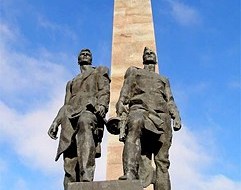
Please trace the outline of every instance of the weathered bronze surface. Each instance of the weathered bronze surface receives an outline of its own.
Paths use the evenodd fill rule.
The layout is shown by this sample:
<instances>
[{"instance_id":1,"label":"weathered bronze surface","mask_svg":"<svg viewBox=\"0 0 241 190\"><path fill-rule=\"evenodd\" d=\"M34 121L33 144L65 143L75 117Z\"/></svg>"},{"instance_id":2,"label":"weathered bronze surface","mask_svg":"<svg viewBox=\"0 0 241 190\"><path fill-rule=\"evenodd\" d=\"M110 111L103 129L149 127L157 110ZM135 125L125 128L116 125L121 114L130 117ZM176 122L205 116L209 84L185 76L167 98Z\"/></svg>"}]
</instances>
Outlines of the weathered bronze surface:
<instances>
[{"instance_id":1,"label":"weathered bronze surface","mask_svg":"<svg viewBox=\"0 0 241 190\"><path fill-rule=\"evenodd\" d=\"M131 67L126 71L119 99L116 105L116 110L119 120L116 120L118 124L112 124L113 127L118 127L114 131L118 131L120 136L119 140L124 142L123 159L123 165L124 175L119 178L121 180L131 180L140 179L144 187L146 187L153 182L155 190L170 190L170 182L168 170L170 164L169 159L169 149L171 145L172 135L172 126L171 122L173 119L173 129L176 131L181 128L181 119L170 88L169 80L165 77L156 73L155 72L155 65L157 64L155 52L145 47L143 55L143 60L144 68ZM152 156L153 154L156 167L155 172L151 164Z\"/></svg>"},{"instance_id":2,"label":"weathered bronze surface","mask_svg":"<svg viewBox=\"0 0 241 190\"><path fill-rule=\"evenodd\" d=\"M60 109L57 115L49 129L48 133L51 138L57 139L58 128L61 124L61 130L59 144L57 152L56 161L57 161L63 152L65 174L64 183L65 190L67 189L67 184L70 182L88 182L93 181L95 166L95 158L100 157L101 153L100 144L102 140L104 128L104 119L108 109L110 94L110 80L108 74L108 68L100 66L96 68L92 67L92 55L89 49L82 49L78 57L78 63L80 67L81 73L67 83L65 99L64 105Z\"/></svg>"}]
</instances>

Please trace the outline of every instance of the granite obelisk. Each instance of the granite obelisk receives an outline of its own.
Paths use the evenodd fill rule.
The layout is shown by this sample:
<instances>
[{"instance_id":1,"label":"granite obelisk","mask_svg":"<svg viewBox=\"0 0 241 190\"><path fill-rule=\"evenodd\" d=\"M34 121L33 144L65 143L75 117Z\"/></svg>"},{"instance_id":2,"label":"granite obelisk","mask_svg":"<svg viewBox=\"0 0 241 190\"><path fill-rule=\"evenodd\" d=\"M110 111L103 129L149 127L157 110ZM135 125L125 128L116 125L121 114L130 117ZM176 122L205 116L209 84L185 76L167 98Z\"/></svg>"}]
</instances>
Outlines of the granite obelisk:
<instances>
[{"instance_id":1,"label":"granite obelisk","mask_svg":"<svg viewBox=\"0 0 241 190\"><path fill-rule=\"evenodd\" d=\"M155 51L156 50L153 19L152 14L151 0L115 0L114 5L113 33L112 42L112 52L111 75L111 89L110 108L109 117L116 116L115 109L115 105L118 99L123 82L124 74L128 67L132 66L143 67L142 60L142 56L143 50L145 46L149 47ZM123 174L122 167L122 154L123 144L118 140L118 136L116 136L109 134L108 138L107 151L107 180L113 180L117 179ZM158 68L155 69L158 71Z\"/></svg>"}]
</instances>

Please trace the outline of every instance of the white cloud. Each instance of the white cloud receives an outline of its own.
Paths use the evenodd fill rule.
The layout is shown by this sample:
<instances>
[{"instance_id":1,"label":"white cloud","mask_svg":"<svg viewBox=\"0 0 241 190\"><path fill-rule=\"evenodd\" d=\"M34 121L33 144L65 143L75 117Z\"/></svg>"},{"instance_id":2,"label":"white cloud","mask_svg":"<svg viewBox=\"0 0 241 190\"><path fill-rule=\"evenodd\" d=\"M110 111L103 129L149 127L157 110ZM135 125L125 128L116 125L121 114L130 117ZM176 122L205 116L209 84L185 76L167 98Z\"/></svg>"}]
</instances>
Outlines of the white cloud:
<instances>
[{"instance_id":1,"label":"white cloud","mask_svg":"<svg viewBox=\"0 0 241 190\"><path fill-rule=\"evenodd\" d=\"M236 182L226 176L222 174L209 174L205 172L208 168L212 167L213 162L218 162L219 158L215 157L216 153L212 151L214 148L211 143L207 145L203 145L202 141L206 139L201 139L194 133L190 131L185 126L178 132L174 132L173 144L171 148L170 154L171 166L170 171L173 190L183 189L184 190L228 190L235 190L241 188L241 182Z\"/></svg>"},{"instance_id":2,"label":"white cloud","mask_svg":"<svg viewBox=\"0 0 241 190\"><path fill-rule=\"evenodd\" d=\"M56 170L56 165L54 162L54 158L56 150L57 142L52 142L47 135L47 131L55 115L63 100L63 96L59 95L56 99L49 102L43 103L42 107L40 107L25 114L22 114L13 109L10 109L7 105L0 101L0 109L1 117L0 126L1 124L0 132L2 141L5 140L11 145L21 158L23 163L27 163L35 168L39 168L43 171L47 171Z\"/></svg>"},{"instance_id":3,"label":"white cloud","mask_svg":"<svg viewBox=\"0 0 241 190\"><path fill-rule=\"evenodd\" d=\"M14 185L13 190L19 190L19 189L23 190L27 190L30 188L27 188L27 184L25 180L20 178L18 179L14 182Z\"/></svg>"},{"instance_id":4,"label":"white cloud","mask_svg":"<svg viewBox=\"0 0 241 190\"><path fill-rule=\"evenodd\" d=\"M23 163L27 163L36 168L40 168L44 171L56 171L56 164L54 164L54 159L57 143L52 142L47 135L47 130L61 105L63 101L64 97L66 79L69 75L68 71L62 66L50 61L44 54L38 53L38 57L36 57L16 51L9 46L9 43L13 43L17 36L15 30L5 24L1 24L0 35L4 38L1 42L0 82L1 96L4 100L0 99L0 111L1 115L0 126L0 142L6 141L7 143L11 145L21 158ZM45 94L51 95L53 97L39 103L39 104L26 113L22 113L21 108L9 107L9 103L19 99L18 94L22 94L25 95L26 100L25 104L31 105L31 96L35 90L36 101Z\"/></svg>"},{"instance_id":5,"label":"white cloud","mask_svg":"<svg viewBox=\"0 0 241 190\"><path fill-rule=\"evenodd\" d=\"M65 73L64 68L57 65L41 58L41 54L39 59L32 57L30 57L20 53L5 51L1 51L1 60L0 67L1 65L0 78L0 87L7 92L15 92L19 90L23 91L23 89L28 90L32 90L32 91L52 86L55 82L56 86L59 82L57 81L63 81ZM61 77L63 78L56 78Z\"/></svg>"},{"instance_id":6,"label":"white cloud","mask_svg":"<svg viewBox=\"0 0 241 190\"><path fill-rule=\"evenodd\" d=\"M225 176L221 175L217 175L215 176L214 176L210 179L209 179L207 184L204 184L207 186L202 189L206 188L204 189L208 190L236 190L241 188L241 182L235 182L231 180Z\"/></svg>"},{"instance_id":7,"label":"white cloud","mask_svg":"<svg viewBox=\"0 0 241 190\"><path fill-rule=\"evenodd\" d=\"M1 68L0 73L0 83L1 93L16 93L17 91L28 92L45 88L46 89L53 89L49 87L55 86L59 85L65 81L69 74L67 70L62 66L50 60L60 61L63 56L63 62L66 58L66 55L60 53L56 54L52 53L52 57L44 51L36 51L36 55L31 55L25 54L19 51L15 51L13 43L16 44L21 43L22 40L18 40L21 35L18 33L17 28L13 28L6 24L0 22L0 34L1 38L0 49L0 56L1 60L0 65Z\"/></svg>"},{"instance_id":8,"label":"white cloud","mask_svg":"<svg viewBox=\"0 0 241 190\"><path fill-rule=\"evenodd\" d=\"M166 0L169 4L171 7L171 13L174 18L179 24L184 25L186 26L200 23L201 19L199 12L194 8L183 3L179 1L173 0Z\"/></svg>"},{"instance_id":9,"label":"white cloud","mask_svg":"<svg viewBox=\"0 0 241 190\"><path fill-rule=\"evenodd\" d=\"M50 102L45 104L41 107L38 108L38 109L23 115L8 107L1 102L0 103L0 113L3 113L2 118L5 119L0 121L0 126L4 126L0 130L0 137L1 139L11 143L10 144L19 156L19 160L27 166L38 170L49 175L58 175L63 181L63 162L61 158L57 163L54 160L56 153L58 142L51 139L47 136L47 131L58 110L62 103L63 94L59 93L60 95ZM105 180L106 156L106 139L105 137L102 147L102 158L97 160L97 165L96 169L95 180Z\"/></svg>"},{"instance_id":10,"label":"white cloud","mask_svg":"<svg viewBox=\"0 0 241 190\"><path fill-rule=\"evenodd\" d=\"M42 49L36 53L38 56L29 55L25 53L21 53L11 48L8 44L12 42L16 39L15 29L11 30L9 26L4 25L4 28L0 31L0 35L5 39L1 42L0 83L1 93L7 94L11 97L7 97L3 100L0 99L0 111L1 115L0 126L0 143L7 143L17 154L20 161L28 167L36 169L48 174L49 175L58 175L61 180L63 177L63 162L61 158L56 164L54 160L56 153L58 142L53 140L47 135L47 131L59 108L62 106L65 92L65 85L70 76L69 72L62 66L50 60L56 60L55 57L63 57L66 61L66 55L61 53L57 55L46 50L47 49ZM9 98L18 99L17 93L23 93L26 99L30 98L32 91L40 92L33 98L37 99L43 94L49 93L53 97L39 103L39 104L23 114L18 108L10 107L8 103L15 100ZM100 172L96 172L96 180L103 180L103 172L105 168L105 155L102 159L98 159L97 168ZM4 170L4 165L0 161L0 170ZM104 152L106 152L106 147L102 147ZM24 186L24 183L20 180L20 184ZM30 101L25 104L31 104Z\"/></svg>"},{"instance_id":11,"label":"white cloud","mask_svg":"<svg viewBox=\"0 0 241 190\"><path fill-rule=\"evenodd\" d=\"M7 39L12 40L16 39L15 38L15 35L12 30L9 26L3 23L1 23L0 32L1 36L1 40Z\"/></svg>"}]
</instances>

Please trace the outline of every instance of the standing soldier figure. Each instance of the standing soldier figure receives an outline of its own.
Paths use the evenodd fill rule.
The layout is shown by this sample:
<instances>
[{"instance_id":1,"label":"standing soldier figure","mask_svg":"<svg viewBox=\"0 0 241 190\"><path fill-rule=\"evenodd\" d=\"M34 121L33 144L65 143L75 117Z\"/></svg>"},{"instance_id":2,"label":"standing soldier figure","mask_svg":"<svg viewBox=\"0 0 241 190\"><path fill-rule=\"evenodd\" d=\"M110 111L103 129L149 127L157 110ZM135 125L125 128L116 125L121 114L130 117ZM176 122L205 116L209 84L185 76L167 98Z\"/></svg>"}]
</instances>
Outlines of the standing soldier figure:
<instances>
[{"instance_id":1,"label":"standing soldier figure","mask_svg":"<svg viewBox=\"0 0 241 190\"><path fill-rule=\"evenodd\" d=\"M125 74L123 87L122 87L119 99L116 105L117 115L122 119L123 113L127 121L120 121L119 126L126 122L126 134L125 141L122 134L120 140L124 141L123 164L124 175L119 178L121 180L129 180L140 179L145 187L154 182L154 190L169 190L171 189L168 169L170 164L169 159L169 149L171 145L172 135L171 120L174 119L173 126L175 132L181 128L181 121L180 116L172 95L168 79L156 73L155 74L156 57L155 53L151 50L145 47L144 51L143 58L144 69L133 67L128 68ZM154 155L154 161L156 166L156 170L154 173L151 164L152 155ZM123 126L118 127L123 130Z\"/></svg>"},{"instance_id":2,"label":"standing soldier figure","mask_svg":"<svg viewBox=\"0 0 241 190\"><path fill-rule=\"evenodd\" d=\"M95 166L95 158L100 156L100 145L103 135L104 124L103 120L108 110L110 95L110 80L108 74L108 68L100 66L96 68L92 67L92 55L89 49L82 49L78 57L78 63L80 66L81 73L67 83L65 99L64 105L61 107L48 132L49 136L54 139L57 139L58 126L61 125L61 131L57 155L55 160L57 161L61 154L63 153L65 174L64 183L64 188L66 190L69 182L86 182L93 181Z\"/></svg>"}]
</instances>

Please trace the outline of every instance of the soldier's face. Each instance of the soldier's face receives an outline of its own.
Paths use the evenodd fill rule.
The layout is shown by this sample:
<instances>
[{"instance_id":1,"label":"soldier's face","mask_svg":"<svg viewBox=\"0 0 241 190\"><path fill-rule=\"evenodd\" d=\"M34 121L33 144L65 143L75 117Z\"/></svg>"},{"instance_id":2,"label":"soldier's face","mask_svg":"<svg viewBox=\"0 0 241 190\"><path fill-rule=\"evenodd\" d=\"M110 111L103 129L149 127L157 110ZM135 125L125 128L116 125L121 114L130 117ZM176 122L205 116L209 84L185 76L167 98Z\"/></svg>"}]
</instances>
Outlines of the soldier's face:
<instances>
[{"instance_id":1,"label":"soldier's face","mask_svg":"<svg viewBox=\"0 0 241 190\"><path fill-rule=\"evenodd\" d=\"M156 64L156 56L154 52L150 50L146 50L143 57L143 62L144 64L148 64L152 62L155 62Z\"/></svg>"},{"instance_id":2,"label":"soldier's face","mask_svg":"<svg viewBox=\"0 0 241 190\"><path fill-rule=\"evenodd\" d=\"M81 52L81 53L78 58L78 61L79 65L90 65L92 61L92 57L90 52L86 51L85 51Z\"/></svg>"}]
</instances>

